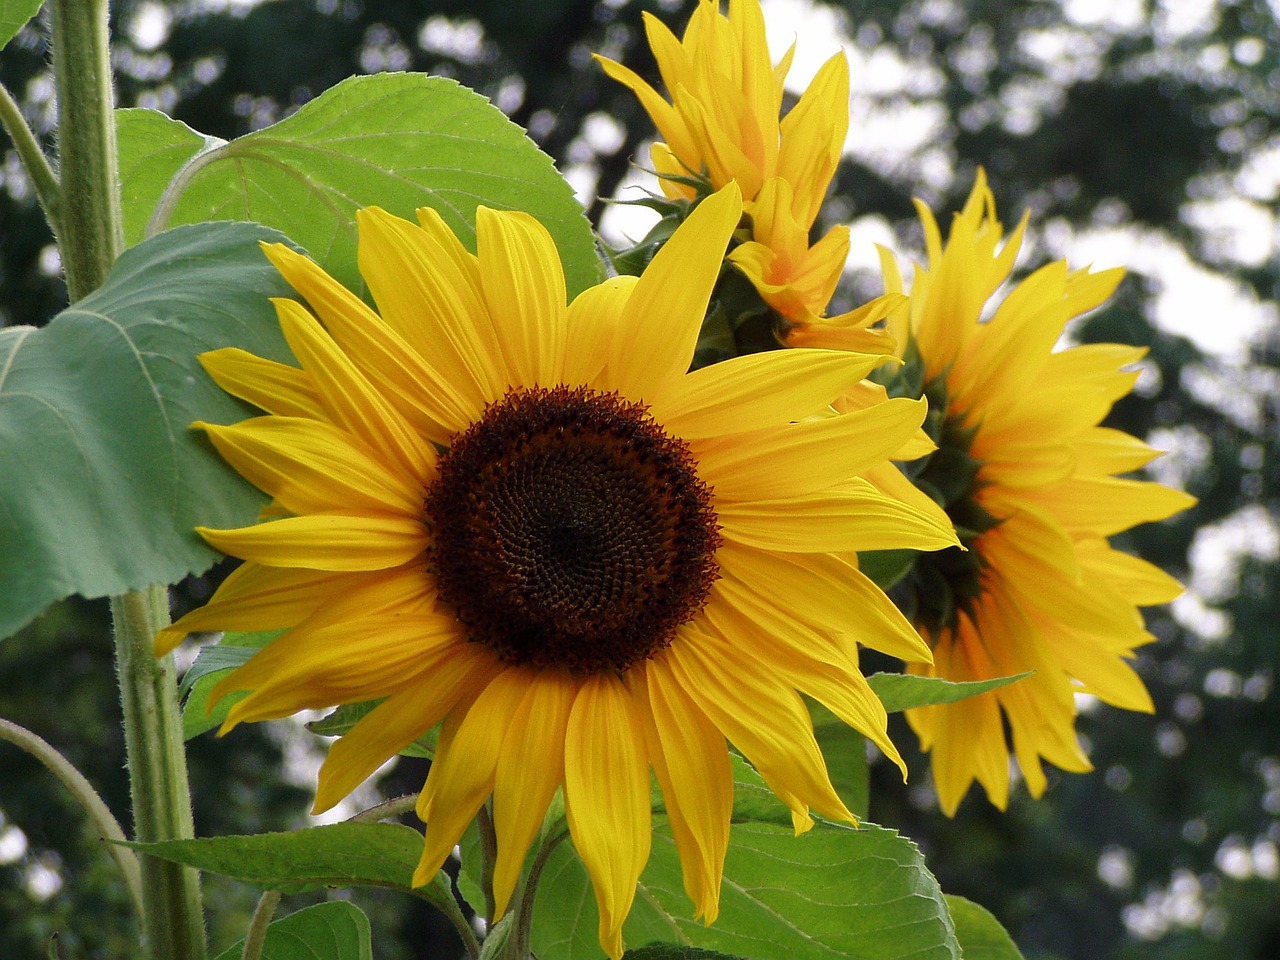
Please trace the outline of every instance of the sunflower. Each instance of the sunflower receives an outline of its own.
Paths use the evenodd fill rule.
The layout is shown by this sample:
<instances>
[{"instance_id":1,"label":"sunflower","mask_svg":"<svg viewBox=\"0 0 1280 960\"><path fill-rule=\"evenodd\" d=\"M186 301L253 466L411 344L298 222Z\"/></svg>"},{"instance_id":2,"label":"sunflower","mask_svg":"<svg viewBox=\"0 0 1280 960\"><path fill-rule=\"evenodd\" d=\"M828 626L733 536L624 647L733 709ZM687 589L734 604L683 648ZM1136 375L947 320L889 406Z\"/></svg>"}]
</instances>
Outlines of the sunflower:
<instances>
[{"instance_id":1,"label":"sunflower","mask_svg":"<svg viewBox=\"0 0 1280 960\"><path fill-rule=\"evenodd\" d=\"M157 650L168 650L192 629L287 630L219 685L214 696L245 690L223 728L348 702L382 701L332 747L320 772L315 810L326 810L422 733L441 724L437 750L417 807L427 829L415 884L430 880L490 796L497 840L493 887L497 913L504 912L553 795L562 787L570 835L595 887L603 948L617 958L622 927L651 847L650 769L663 792L690 897L708 923L715 918L733 794L726 737L749 758L806 829L811 808L831 818L851 819L831 785L800 692L818 699L902 764L886 733L886 713L858 670L855 641L915 660L929 653L888 599L857 571L853 550L894 546L933 549L956 542L942 511L903 502L864 477L917 432L926 404L908 399L871 402L838 416L829 405L884 358L832 351L777 351L686 372L725 248L742 212L739 192L732 185L701 203L640 277L613 277L567 302L562 268L549 233L525 213L477 210L478 255L471 255L431 209L420 210L416 226L374 207L358 213L360 269L378 308L376 312L304 257L276 244L266 254L307 303L277 300L279 321L300 367L278 364L233 348L204 354L201 361L218 385L267 412L231 427L197 423L233 467L274 498L269 521L241 529L199 531L212 546L244 560L209 603L161 633Z\"/></svg>"},{"instance_id":2,"label":"sunflower","mask_svg":"<svg viewBox=\"0 0 1280 960\"><path fill-rule=\"evenodd\" d=\"M651 159L665 194L671 199L692 201L733 181L740 185L750 223L749 237L729 258L753 284L759 296L789 324L805 324L823 316L845 265L850 244L848 227L836 226L810 247L809 235L839 163L848 128L849 74L843 51L824 63L794 106L782 117L784 85L794 54L794 44L776 65L771 60L759 0L730 0L728 16L720 14L718 0L701 0L680 40L652 14L644 13L647 36L670 102L632 70L603 56L595 56L608 75L634 92L664 139L651 147ZM883 310L872 308L835 318L848 332L852 349L886 353L893 346L883 335L866 329L883 315Z\"/></svg>"},{"instance_id":3,"label":"sunflower","mask_svg":"<svg viewBox=\"0 0 1280 960\"><path fill-rule=\"evenodd\" d=\"M908 583L914 622L933 650L933 663L910 663L909 672L963 682L1034 672L1028 679L952 704L908 710L907 719L928 752L941 807L951 815L975 778L1001 810L1008 803L1010 744L1032 796L1041 796L1047 784L1041 761L1078 773L1092 768L1075 735L1075 693L1089 694L1122 709L1152 712L1152 700L1130 663L1136 648L1151 641L1138 607L1172 601L1182 587L1162 570L1111 547L1107 538L1144 522L1160 520L1191 506L1195 498L1155 483L1119 477L1148 463L1159 453L1128 433L1099 425L1115 402L1131 390L1144 349L1114 344L1091 344L1054 350L1068 321L1107 300L1124 271L1070 271L1064 260L1042 267L1012 288L987 321L986 304L1010 275L1025 229L1025 217L1006 242L982 171L944 246L932 213L917 201L927 245L928 265L917 268L907 309L894 316L895 331L939 418L938 451L911 472L945 506L968 548L918 557ZM819 325L805 331L804 345L836 344ZM896 264L884 256L887 289L904 289Z\"/></svg>"}]
</instances>

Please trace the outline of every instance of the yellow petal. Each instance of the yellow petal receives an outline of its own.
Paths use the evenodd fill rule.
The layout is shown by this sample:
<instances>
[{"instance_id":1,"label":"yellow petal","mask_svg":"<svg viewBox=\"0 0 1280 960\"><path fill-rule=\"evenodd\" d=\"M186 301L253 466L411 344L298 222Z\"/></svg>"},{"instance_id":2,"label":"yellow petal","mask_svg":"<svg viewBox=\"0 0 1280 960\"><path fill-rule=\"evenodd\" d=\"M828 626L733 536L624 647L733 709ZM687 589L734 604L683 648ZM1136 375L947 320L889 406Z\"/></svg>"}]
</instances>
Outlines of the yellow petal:
<instances>
[{"instance_id":1,"label":"yellow petal","mask_svg":"<svg viewBox=\"0 0 1280 960\"><path fill-rule=\"evenodd\" d=\"M343 589L362 574L334 573L301 569L267 567L246 562L226 578L208 603L192 611L158 633L155 645L156 656L163 656L177 646L189 632L220 630L259 631L283 629L296 625L324 604L333 591Z\"/></svg>"},{"instance_id":2,"label":"yellow petal","mask_svg":"<svg viewBox=\"0 0 1280 960\"><path fill-rule=\"evenodd\" d=\"M536 671L512 669L521 675L526 690L524 698L513 717L499 757L494 786L493 817L497 843L497 853L493 870L494 916L502 916L519 879L527 850L545 818L551 799L564 780L564 751L568 720L580 683L568 674L549 670Z\"/></svg>"},{"instance_id":3,"label":"yellow petal","mask_svg":"<svg viewBox=\"0 0 1280 960\"><path fill-rule=\"evenodd\" d=\"M480 694L468 710L447 745L441 742L432 763L423 792L427 815L424 849L414 876L414 886L422 885L434 876L492 791L503 741L523 700L527 685L524 672L509 670L497 675Z\"/></svg>"},{"instance_id":4,"label":"yellow petal","mask_svg":"<svg viewBox=\"0 0 1280 960\"><path fill-rule=\"evenodd\" d=\"M728 845L733 798L732 770L724 734L711 722L672 675L664 654L647 661L639 686L643 686L643 694L638 700L648 710L645 723L650 756L660 785L681 860L685 889L706 924L714 922L719 910L719 897L724 860Z\"/></svg>"},{"instance_id":5,"label":"yellow petal","mask_svg":"<svg viewBox=\"0 0 1280 960\"><path fill-rule=\"evenodd\" d=\"M730 185L702 202L675 232L646 268L627 301L608 367L610 379L627 399L647 402L666 393L688 371L707 307L728 241L741 216L741 196L736 186Z\"/></svg>"},{"instance_id":6,"label":"yellow petal","mask_svg":"<svg viewBox=\"0 0 1280 960\"><path fill-rule=\"evenodd\" d=\"M619 960L623 951L621 929L635 896L638 879L649 856L652 832L648 764L639 712L624 684L609 675L596 675L583 682L569 719L565 745L565 797L567 818L573 842L592 881L599 910L601 945L613 960Z\"/></svg>"},{"instance_id":7,"label":"yellow petal","mask_svg":"<svg viewBox=\"0 0 1280 960\"><path fill-rule=\"evenodd\" d=\"M899 500L879 493L868 481L856 479L836 488L802 496L752 502L716 502L716 512L726 538L748 546L786 552L841 552L904 548L930 550L959 544L948 521L920 512Z\"/></svg>"},{"instance_id":8,"label":"yellow petal","mask_svg":"<svg viewBox=\"0 0 1280 960\"><path fill-rule=\"evenodd\" d=\"M397 458L411 475L425 477L435 464L435 455L429 442L410 427L339 347L314 317L295 301L278 299L274 302L284 335L294 353L312 378L328 417L337 425L367 440L373 445Z\"/></svg>"},{"instance_id":9,"label":"yellow petal","mask_svg":"<svg viewBox=\"0 0 1280 960\"><path fill-rule=\"evenodd\" d=\"M596 384L612 352L624 308L639 278L631 276L617 276L591 287L579 294L568 307L566 321L567 328L563 374L564 383L572 386Z\"/></svg>"},{"instance_id":10,"label":"yellow petal","mask_svg":"<svg viewBox=\"0 0 1280 960\"><path fill-rule=\"evenodd\" d=\"M736 357L695 370L679 380L670 391L652 400L652 414L674 434L690 440L787 424L819 413L881 363L883 358L835 350L797 350L769 351Z\"/></svg>"},{"instance_id":11,"label":"yellow petal","mask_svg":"<svg viewBox=\"0 0 1280 960\"><path fill-rule=\"evenodd\" d=\"M499 334L509 386L554 385L560 381L566 334L566 294L563 270L555 244L547 230L529 214L512 211L495 211L482 206L477 209L477 234L481 284L489 314Z\"/></svg>"},{"instance_id":12,"label":"yellow petal","mask_svg":"<svg viewBox=\"0 0 1280 960\"><path fill-rule=\"evenodd\" d=\"M385 322L455 385L454 389L466 397L493 401L504 393L499 338L490 319L480 290L477 264L435 212L425 208L419 211L420 225L416 225L374 207L356 212L360 233L359 266Z\"/></svg>"},{"instance_id":13,"label":"yellow petal","mask_svg":"<svg viewBox=\"0 0 1280 960\"><path fill-rule=\"evenodd\" d=\"M358 511L420 513L423 494L421 483L405 475L396 461L381 460L355 437L322 421L277 416L254 418L229 427L199 423L221 455L248 481L274 497L288 512L298 514L352 509Z\"/></svg>"},{"instance_id":14,"label":"yellow petal","mask_svg":"<svg viewBox=\"0 0 1280 960\"><path fill-rule=\"evenodd\" d=\"M749 759L776 794L791 807L798 834L811 825L807 810L811 807L831 818L854 822L851 815L831 785L807 709L793 688L754 658L739 656L730 641L716 637L711 631L685 627L666 653L674 678L712 722Z\"/></svg>"},{"instance_id":15,"label":"yellow petal","mask_svg":"<svg viewBox=\"0 0 1280 960\"><path fill-rule=\"evenodd\" d=\"M341 347L411 424L441 443L479 418L488 399L463 377L441 375L416 350L355 295L331 278L319 265L282 244L263 245L267 256L291 285L302 294Z\"/></svg>"},{"instance_id":16,"label":"yellow petal","mask_svg":"<svg viewBox=\"0 0 1280 960\"><path fill-rule=\"evenodd\" d=\"M455 643L424 651L415 676L366 715L333 744L319 772L317 792L311 814L317 815L333 807L389 759L436 725L463 697L475 697L497 672L493 657L477 644Z\"/></svg>"},{"instance_id":17,"label":"yellow petal","mask_svg":"<svg viewBox=\"0 0 1280 960\"><path fill-rule=\"evenodd\" d=\"M927 411L927 402L896 398L870 409L754 431L697 441L691 445L700 473L714 489L718 500L743 501L780 499L789 496L804 496L831 488L888 459L916 432Z\"/></svg>"},{"instance_id":18,"label":"yellow petal","mask_svg":"<svg viewBox=\"0 0 1280 960\"><path fill-rule=\"evenodd\" d=\"M332 571L361 571L385 569L407 563L420 555L428 544L425 529L418 518L403 516L342 514L313 514L276 520L246 528L219 530L197 527L196 531L211 545L222 552L268 566L293 567Z\"/></svg>"},{"instance_id":19,"label":"yellow petal","mask_svg":"<svg viewBox=\"0 0 1280 960\"><path fill-rule=\"evenodd\" d=\"M311 377L306 371L259 357L241 349L228 347L200 354L198 359L213 380L225 391L276 415L322 419L326 415Z\"/></svg>"}]
</instances>

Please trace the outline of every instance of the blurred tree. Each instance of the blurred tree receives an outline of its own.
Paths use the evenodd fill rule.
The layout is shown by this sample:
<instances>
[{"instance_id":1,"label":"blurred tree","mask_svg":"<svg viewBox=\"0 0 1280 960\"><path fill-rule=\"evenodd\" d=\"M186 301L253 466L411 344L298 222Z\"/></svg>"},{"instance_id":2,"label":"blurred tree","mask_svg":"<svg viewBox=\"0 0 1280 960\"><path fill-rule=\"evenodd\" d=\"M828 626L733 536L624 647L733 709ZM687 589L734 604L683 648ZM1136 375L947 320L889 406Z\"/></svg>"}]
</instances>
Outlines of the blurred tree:
<instances>
[{"instance_id":1,"label":"blurred tree","mask_svg":"<svg viewBox=\"0 0 1280 960\"><path fill-rule=\"evenodd\" d=\"M1173 960L1219 957L1227 942L1240 960L1280 956L1280 708L1273 690L1278 636L1280 341L1272 303L1280 290L1275 211L1280 188L1280 23L1266 1L1062 0L848 0L816 5L828 45L833 24L845 34L854 77L852 138L827 215L862 226L856 237L891 231L903 252L921 247L909 198L922 196L943 218L961 202L978 164L987 168L1007 223L1032 208L1037 240L1024 254L1023 270L1068 252L1082 266L1096 244L1126 242L1135 266L1116 300L1071 332L1077 339L1147 343L1152 347L1138 391L1115 408L1113 424L1172 450L1155 472L1202 498L1196 511L1132 533L1126 546L1187 580L1189 597L1150 618L1159 641L1138 662L1158 706L1153 718L1086 704L1080 725L1098 772L1059 777L1040 803L1018 794L1006 815L971 796L952 822L935 810L921 756L905 789L885 763L874 764L873 820L900 827L920 842L945 888L985 903L1007 924L1028 957L1127 960L1155 952ZM385 70L422 70L454 77L495 100L573 177L597 222L653 132L633 98L594 67L588 54L600 50L657 81L639 23L646 8L680 31L693 0L549 0L533 5L494 0L277 0L259 3L121 0L115 6L119 103L160 108L202 132L229 138L275 121L347 75ZM131 936L111 867L79 830L74 810L34 765L1 746L0 956L35 956L55 929L68 956L128 956ZM121 815L127 803L103 606L72 600L0 646L0 714L31 727L70 753ZM307 795L282 776L280 742L256 728L221 741L200 737L191 750L199 832L277 829L299 820ZM0 171L0 323L43 323L64 301L50 238L10 149ZM0 58L0 75L49 147L53 142L51 92L42 28L28 27ZM380 958L453 958L458 950L413 906L386 898L373 900ZM229 943L253 902L247 890L216 886L215 944ZM1212 290L1184 336L1169 332L1171 290L1190 278ZM802 0L765 0L766 17L804 35L811 6ZM182 609L207 597L213 580L199 577L174 592ZM848 300L878 292L875 279L852 272ZM1272 323L1244 340L1232 333L1246 314ZM416 788L421 769L394 773L390 793ZM4 831L17 826L28 846L9 858ZM913 742L902 724L896 742Z\"/></svg>"}]
</instances>

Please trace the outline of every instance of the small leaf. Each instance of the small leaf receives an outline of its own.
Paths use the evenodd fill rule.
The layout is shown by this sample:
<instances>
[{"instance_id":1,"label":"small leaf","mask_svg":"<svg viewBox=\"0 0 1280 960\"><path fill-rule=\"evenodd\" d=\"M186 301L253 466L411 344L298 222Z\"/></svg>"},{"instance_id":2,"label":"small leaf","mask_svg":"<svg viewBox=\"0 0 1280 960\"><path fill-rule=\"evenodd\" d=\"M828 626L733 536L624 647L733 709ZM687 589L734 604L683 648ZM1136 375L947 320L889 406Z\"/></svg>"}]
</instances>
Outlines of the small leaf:
<instances>
[{"instance_id":1,"label":"small leaf","mask_svg":"<svg viewBox=\"0 0 1280 960\"><path fill-rule=\"evenodd\" d=\"M623 960L747 960L737 955L730 955L714 951L666 943L657 943L624 952Z\"/></svg>"},{"instance_id":2,"label":"small leaf","mask_svg":"<svg viewBox=\"0 0 1280 960\"><path fill-rule=\"evenodd\" d=\"M339 706L324 717L306 724L308 731L321 736L334 737L345 735L360 720L377 706L382 701L373 700ZM433 757L439 733L438 724L400 751L399 755L421 758Z\"/></svg>"},{"instance_id":3,"label":"small leaf","mask_svg":"<svg viewBox=\"0 0 1280 960\"><path fill-rule=\"evenodd\" d=\"M206 570L220 555L197 537L193 526L233 527L251 524L267 498L240 478L189 424L196 419L227 424L243 419L252 409L220 390L205 374L195 356L231 344L275 360L291 361L268 297L289 295L290 290L259 250L259 242L285 239L257 225L218 223L173 230L124 253L103 286L40 329L19 326L0 330L0 544L0 637L8 636L53 602L75 592L87 597L114 595Z\"/></svg>"},{"instance_id":4,"label":"small leaf","mask_svg":"<svg viewBox=\"0 0 1280 960\"><path fill-rule=\"evenodd\" d=\"M372 960L371 931L368 917L355 905L345 901L331 901L304 908L272 922L268 927L261 954L261 960ZM214 960L241 960L244 944L243 940L218 955Z\"/></svg>"},{"instance_id":5,"label":"small leaf","mask_svg":"<svg viewBox=\"0 0 1280 960\"><path fill-rule=\"evenodd\" d=\"M262 631L248 633L228 632L216 643L202 647L196 660L186 672L180 685L180 695L186 695L182 715L184 740L188 740L221 725L234 704L245 697L248 692L236 691L220 699L211 711L208 707L208 700L213 689L227 673L248 661L254 654L283 631Z\"/></svg>"},{"instance_id":6,"label":"small leaf","mask_svg":"<svg viewBox=\"0 0 1280 960\"><path fill-rule=\"evenodd\" d=\"M412 877L422 851L422 834L402 824L348 822L287 832L145 843L132 842L125 844L151 856L227 876L262 888L292 893L335 887L367 885L411 890ZM441 871L430 885L412 891L430 900L453 896L448 879Z\"/></svg>"},{"instance_id":7,"label":"small leaf","mask_svg":"<svg viewBox=\"0 0 1280 960\"><path fill-rule=\"evenodd\" d=\"M32 19L41 7L43 0L0 0L0 48L6 46L26 23Z\"/></svg>"},{"instance_id":8,"label":"small leaf","mask_svg":"<svg viewBox=\"0 0 1280 960\"><path fill-rule=\"evenodd\" d=\"M948 681L944 679L905 674L879 673L869 676L867 680L889 713L921 706L950 703L1005 686L1030 676L1030 671L1016 675L979 681Z\"/></svg>"},{"instance_id":9,"label":"small leaf","mask_svg":"<svg viewBox=\"0 0 1280 960\"><path fill-rule=\"evenodd\" d=\"M956 931L956 937L962 948L964 960L1023 960L1023 956L1007 932L990 912L983 907L962 897L946 894L946 899Z\"/></svg>"},{"instance_id":10,"label":"small leaf","mask_svg":"<svg viewBox=\"0 0 1280 960\"><path fill-rule=\"evenodd\" d=\"M664 816L655 818L654 847L624 929L624 941L637 947L657 942L714 950L760 960L836 960L841 957L862 960L959 960L960 953L942 894L913 843L890 830L868 824L856 829L819 820L811 831L796 838L791 828L774 822L734 822L726 861L719 919L710 928L692 917L693 909L684 892L678 855ZM537 892L532 948L540 960L582 960L599 957L596 905L586 873L571 844L563 842L550 856ZM770 817L775 814L759 794L767 789L753 770L735 763L735 789ZM735 821L740 811L735 797Z\"/></svg>"},{"instance_id":11,"label":"small leaf","mask_svg":"<svg viewBox=\"0 0 1280 960\"><path fill-rule=\"evenodd\" d=\"M155 114L119 116L125 212L127 237L135 241L153 218L164 226L220 219L253 220L281 230L303 246L338 280L356 291L363 289L356 267L354 210L373 204L412 220L416 207L431 206L474 251L476 205L530 212L549 230L561 254L570 297L602 279L602 269L589 224L569 185L523 131L483 97L449 79L410 73L386 73L350 78L334 86L278 123L210 148L199 134Z\"/></svg>"}]
</instances>

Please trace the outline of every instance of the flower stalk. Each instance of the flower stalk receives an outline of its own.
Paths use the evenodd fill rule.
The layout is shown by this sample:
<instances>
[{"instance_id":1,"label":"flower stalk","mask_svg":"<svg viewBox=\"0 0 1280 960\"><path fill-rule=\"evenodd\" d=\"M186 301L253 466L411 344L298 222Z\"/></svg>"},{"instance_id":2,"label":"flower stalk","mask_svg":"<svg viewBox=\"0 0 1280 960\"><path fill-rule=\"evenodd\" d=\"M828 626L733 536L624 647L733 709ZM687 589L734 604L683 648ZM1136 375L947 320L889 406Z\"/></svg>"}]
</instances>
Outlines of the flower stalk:
<instances>
[{"instance_id":1,"label":"flower stalk","mask_svg":"<svg viewBox=\"0 0 1280 960\"><path fill-rule=\"evenodd\" d=\"M70 298L80 300L104 282L123 244L110 63L107 0L50 0L53 61L57 94L60 192L57 236ZM111 608L131 786L135 839L146 842L193 837L192 817L174 669L171 656L159 660L151 655L155 633L169 623L167 593L162 586L154 586L113 598ZM145 857L141 861L143 956L149 960L202 960L207 955L197 874L191 869Z\"/></svg>"}]
</instances>

